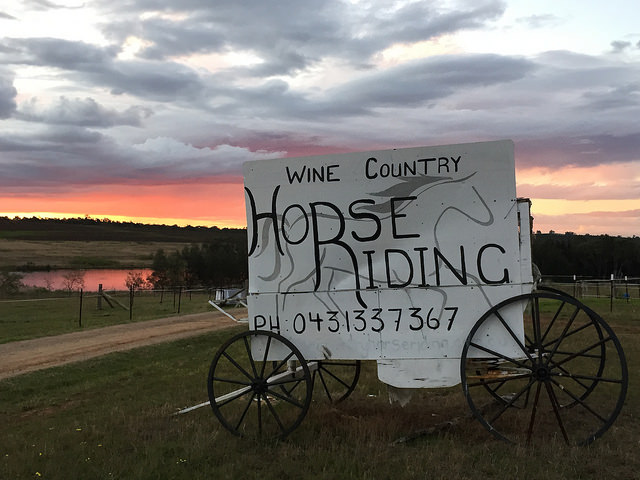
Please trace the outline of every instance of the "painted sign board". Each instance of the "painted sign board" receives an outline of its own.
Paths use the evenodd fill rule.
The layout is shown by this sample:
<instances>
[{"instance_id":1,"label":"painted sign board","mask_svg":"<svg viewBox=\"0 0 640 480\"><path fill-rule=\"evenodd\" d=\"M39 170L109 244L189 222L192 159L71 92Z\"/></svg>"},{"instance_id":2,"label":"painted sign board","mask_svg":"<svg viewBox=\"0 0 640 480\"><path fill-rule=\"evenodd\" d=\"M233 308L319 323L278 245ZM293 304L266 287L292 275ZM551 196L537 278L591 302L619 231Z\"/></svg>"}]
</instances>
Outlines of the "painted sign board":
<instances>
[{"instance_id":1,"label":"painted sign board","mask_svg":"<svg viewBox=\"0 0 640 480\"><path fill-rule=\"evenodd\" d=\"M522 253L515 186L514 148L511 140L387 150L249 162L244 165L245 193L249 247L249 319L251 328L275 331L290 339L308 359L375 359L384 362L406 359L457 359L472 324L493 304L531 289L530 258ZM522 331L521 311L513 321L515 331ZM494 338L495 342L510 348L508 339Z\"/></svg>"}]
</instances>

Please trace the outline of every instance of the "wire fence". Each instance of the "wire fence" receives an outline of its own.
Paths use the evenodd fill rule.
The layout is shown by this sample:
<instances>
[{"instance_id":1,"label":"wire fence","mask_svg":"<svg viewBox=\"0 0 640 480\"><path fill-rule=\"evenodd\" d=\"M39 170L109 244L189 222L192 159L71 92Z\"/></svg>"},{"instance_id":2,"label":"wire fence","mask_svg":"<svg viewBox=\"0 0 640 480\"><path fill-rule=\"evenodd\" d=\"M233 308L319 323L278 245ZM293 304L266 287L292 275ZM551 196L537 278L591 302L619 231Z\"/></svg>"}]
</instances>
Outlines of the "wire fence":
<instances>
[{"instance_id":1,"label":"wire fence","mask_svg":"<svg viewBox=\"0 0 640 480\"><path fill-rule=\"evenodd\" d=\"M611 298L621 300L629 301L633 299L640 299L640 277L613 278L608 280L604 279L577 279L570 281L562 281L546 280L543 276L543 281L554 286L577 298Z\"/></svg>"},{"instance_id":2,"label":"wire fence","mask_svg":"<svg viewBox=\"0 0 640 480\"><path fill-rule=\"evenodd\" d=\"M92 328L134 321L141 321L176 316L178 322L180 315L209 312L214 310L208 301L224 302L227 298L243 299L245 294L239 294L244 285L219 287L171 287L163 289L155 289L92 291L77 290L71 291L49 291L44 289L28 290L9 297L0 298L0 343L10 341L69 332L88 327ZM634 277L606 279L550 278L543 277L543 284L559 289L579 299L597 298L609 300L611 310L621 302L640 303L640 277Z\"/></svg>"},{"instance_id":3,"label":"wire fence","mask_svg":"<svg viewBox=\"0 0 640 480\"><path fill-rule=\"evenodd\" d=\"M152 290L144 289L136 290L84 291L83 289L71 291L48 291L43 289L22 292L7 298L0 298L0 342L64 333L87 327L93 328L135 321L141 321L176 316L176 322L185 314L210 312L214 310L209 301L224 302L229 299L238 300L243 298L241 286L220 288L200 287L191 288L180 287Z\"/></svg>"},{"instance_id":4,"label":"wire fence","mask_svg":"<svg viewBox=\"0 0 640 480\"><path fill-rule=\"evenodd\" d=\"M612 275L609 280L603 279L578 279L575 276L568 281L558 281L555 279L550 280L543 277L543 284L550 286L563 291L568 294L584 301L588 299L608 299L609 307L609 311L613 312L616 305L627 304L638 305L640 298L640 277L632 277L616 278Z\"/></svg>"}]
</instances>

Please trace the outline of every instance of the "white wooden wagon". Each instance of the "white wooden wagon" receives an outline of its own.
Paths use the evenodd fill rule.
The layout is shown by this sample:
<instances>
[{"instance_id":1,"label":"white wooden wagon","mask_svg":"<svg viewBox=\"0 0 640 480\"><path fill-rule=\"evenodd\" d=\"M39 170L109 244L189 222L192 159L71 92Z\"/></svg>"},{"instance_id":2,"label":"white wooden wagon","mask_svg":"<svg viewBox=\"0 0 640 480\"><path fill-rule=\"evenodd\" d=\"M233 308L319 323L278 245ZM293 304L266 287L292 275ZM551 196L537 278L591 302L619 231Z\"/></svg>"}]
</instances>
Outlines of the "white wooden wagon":
<instances>
[{"instance_id":1,"label":"white wooden wagon","mask_svg":"<svg viewBox=\"0 0 640 480\"><path fill-rule=\"evenodd\" d=\"M462 383L463 392L475 417L498 438L525 444L539 436L552 434L572 443L590 443L610 427L623 405L627 387L627 367L620 343L603 319L576 299L559 291L536 288L531 257L530 201L516 198L513 142L501 141L250 162L244 166L249 248L249 330L229 339L215 354L207 380L211 408L224 427L238 435L286 436L300 424L309 409L314 385L336 403L349 396L358 382L362 360L376 360L379 379L394 389L447 387Z\"/></svg>"}]
</instances>

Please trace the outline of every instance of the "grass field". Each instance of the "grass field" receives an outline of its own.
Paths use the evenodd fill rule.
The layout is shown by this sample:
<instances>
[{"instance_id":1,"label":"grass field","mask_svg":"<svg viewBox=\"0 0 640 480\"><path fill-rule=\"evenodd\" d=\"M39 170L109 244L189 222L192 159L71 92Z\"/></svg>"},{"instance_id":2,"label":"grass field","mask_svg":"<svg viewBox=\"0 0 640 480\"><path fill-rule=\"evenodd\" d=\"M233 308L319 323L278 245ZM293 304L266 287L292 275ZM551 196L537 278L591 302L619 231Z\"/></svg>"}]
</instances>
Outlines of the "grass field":
<instances>
[{"instance_id":1,"label":"grass field","mask_svg":"<svg viewBox=\"0 0 640 480\"><path fill-rule=\"evenodd\" d=\"M52 269L77 268L147 268L151 266L153 254L160 248L164 249L167 253L184 248L189 243L171 242L69 241L33 240L21 240L0 238L0 270L15 270L26 267L32 268L37 267L41 269L45 267Z\"/></svg>"},{"instance_id":2,"label":"grass field","mask_svg":"<svg viewBox=\"0 0 640 480\"><path fill-rule=\"evenodd\" d=\"M134 298L132 314L122 306L130 307L129 292L112 293L113 308L102 298L102 308L98 310L98 298L96 293L82 295L82 317L80 313L80 297L78 291L69 296L63 292L53 292L41 295L36 299L27 296L27 298L0 299L0 343L61 334L86 329L96 328L134 321L142 321L182 314L199 313L213 310L207 302L211 297L209 291L203 290L191 292L185 291L180 294L170 291L163 292L137 291Z\"/></svg>"},{"instance_id":3,"label":"grass field","mask_svg":"<svg viewBox=\"0 0 640 480\"><path fill-rule=\"evenodd\" d=\"M636 303L618 304L610 314L608 302L589 302L614 329L624 347L630 371L628 398L621 414L610 430L589 447L570 447L554 441L531 448L510 446L493 438L478 422L468 417L469 410L460 388L421 390L405 408L389 404L385 386L376 379L375 365L367 362L356 390L345 402L334 406L325 401L317 388L309 413L301 424L285 441L247 441L231 435L218 424L209 407L181 415L173 415L178 409L206 401L206 377L209 364L217 346L243 327L152 347L142 348L72 365L40 371L0 382L0 478L5 479L170 479L235 479L239 478L288 479L308 478L321 479L589 479L594 478L637 479L640 469L639 432L640 402L637 374L640 364L640 306ZM440 427L404 442L395 441L431 427Z\"/></svg>"}]
</instances>

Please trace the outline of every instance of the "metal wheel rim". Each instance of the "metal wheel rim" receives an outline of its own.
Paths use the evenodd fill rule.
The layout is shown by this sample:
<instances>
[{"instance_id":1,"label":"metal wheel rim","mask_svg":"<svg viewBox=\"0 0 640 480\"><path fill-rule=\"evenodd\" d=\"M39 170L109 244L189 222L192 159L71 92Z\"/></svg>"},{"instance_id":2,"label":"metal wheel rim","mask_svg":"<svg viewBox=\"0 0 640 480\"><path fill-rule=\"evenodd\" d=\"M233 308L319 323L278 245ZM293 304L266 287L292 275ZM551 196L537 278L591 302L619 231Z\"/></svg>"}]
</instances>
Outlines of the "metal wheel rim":
<instances>
[{"instance_id":1,"label":"metal wheel rim","mask_svg":"<svg viewBox=\"0 0 640 480\"><path fill-rule=\"evenodd\" d=\"M599 353L600 357L600 362L595 376L600 377L603 373L606 362L606 348L604 344L601 344ZM539 286L538 291L549 292L561 296L566 296L580 303L576 298L560 290L545 286ZM594 380L588 389L580 396L579 400L585 400L588 396L598 384L598 380ZM604 335L598 322L593 326L596 328L598 336L600 340L604 340ZM574 401L564 406L566 408L570 408L576 405L578 401ZM594 315L599 316L594 311Z\"/></svg>"},{"instance_id":2,"label":"metal wheel rim","mask_svg":"<svg viewBox=\"0 0 640 480\"><path fill-rule=\"evenodd\" d=\"M322 390L330 402L336 404L344 400L351 395L355 388L359 379L361 368L361 360L350 361L346 360L343 361L337 360L318 361L318 368L313 373L314 389L317 377Z\"/></svg>"},{"instance_id":3,"label":"metal wheel rim","mask_svg":"<svg viewBox=\"0 0 640 480\"><path fill-rule=\"evenodd\" d=\"M288 340L280 335L270 331L246 331L229 339L218 349L211 363L207 380L207 386L211 408L222 425L233 434L241 437L272 438L283 439L299 426L308 411L312 396L313 387L310 370L300 351ZM250 352L251 340L261 338L265 343L262 360L254 360ZM297 368L296 378L276 379L286 371L288 361L294 361ZM277 345L286 352L285 358L274 362L267 357ZM222 395L230 397L220 402ZM283 392L283 388L288 389L288 393ZM269 383L275 378L274 383Z\"/></svg>"},{"instance_id":4,"label":"metal wheel rim","mask_svg":"<svg viewBox=\"0 0 640 480\"><path fill-rule=\"evenodd\" d=\"M609 429L623 406L628 384L628 375L626 361L619 341L609 326L596 313L574 298L556 291L539 291L507 299L493 307L478 320L468 335L461 357L461 375L463 392L475 417L496 437L512 443L529 443L538 439L542 415L538 410L543 399L550 407L548 416L554 420L558 431L554 435L569 444L589 444ZM490 322L498 322L507 330L499 318L501 312L525 301L534 306L526 317L525 323L530 323L534 334L525 338L526 345L520 345L524 359L492 357L498 361L509 362L514 373L506 375L506 383L500 376L494 380L482 379L482 375L467 375L474 365L470 350L478 354L479 331ZM505 383L516 387L511 397L501 396L497 413L486 413L487 405L481 402L488 396L495 400L498 391ZM518 410L519 406L526 414L521 413L525 432L508 433L498 424L507 423L504 418L515 417ZM540 301L558 306L548 325L544 326L540 312ZM586 346L573 352L564 352L567 343L574 342L584 335ZM595 404L609 390L616 392L602 414L600 405ZM551 342L544 337L556 327L563 327L563 334ZM568 326L554 319L570 313L573 319ZM571 372L575 368L586 368L577 362L589 363L587 374ZM591 352L601 346L607 347L607 354ZM583 418L590 423L583 428L576 418ZM495 385L493 395L487 385Z\"/></svg>"}]
</instances>

